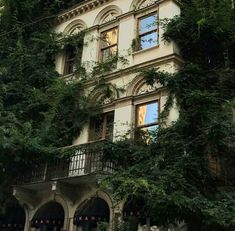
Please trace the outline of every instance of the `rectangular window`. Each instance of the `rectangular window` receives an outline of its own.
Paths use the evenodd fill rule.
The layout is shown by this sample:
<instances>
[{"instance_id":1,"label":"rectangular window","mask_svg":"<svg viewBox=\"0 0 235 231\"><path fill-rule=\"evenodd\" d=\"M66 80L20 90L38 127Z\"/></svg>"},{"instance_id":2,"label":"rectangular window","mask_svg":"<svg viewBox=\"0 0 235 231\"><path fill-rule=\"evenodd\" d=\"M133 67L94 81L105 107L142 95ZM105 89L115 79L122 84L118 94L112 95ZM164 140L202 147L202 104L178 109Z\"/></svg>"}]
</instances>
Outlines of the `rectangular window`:
<instances>
[{"instance_id":1,"label":"rectangular window","mask_svg":"<svg viewBox=\"0 0 235 231\"><path fill-rule=\"evenodd\" d=\"M118 28L114 28L112 29L101 33L101 61L104 61L116 55L117 54L118 42Z\"/></svg>"},{"instance_id":2,"label":"rectangular window","mask_svg":"<svg viewBox=\"0 0 235 231\"><path fill-rule=\"evenodd\" d=\"M72 45L67 45L65 48L65 60L64 71L64 75L72 74L72 73L76 72L79 68L81 64L82 60L83 47L84 43L84 39L82 36L77 42L76 46Z\"/></svg>"},{"instance_id":3,"label":"rectangular window","mask_svg":"<svg viewBox=\"0 0 235 231\"><path fill-rule=\"evenodd\" d=\"M154 14L146 16L139 18L138 23L138 28L139 42L138 47L139 45L139 50L150 48L155 46L158 45L158 18L157 13L154 13Z\"/></svg>"},{"instance_id":4,"label":"rectangular window","mask_svg":"<svg viewBox=\"0 0 235 231\"><path fill-rule=\"evenodd\" d=\"M114 112L109 112L104 114L103 114L93 118L91 118L90 129L90 141L94 141L103 139L112 140L113 140L113 136L114 118Z\"/></svg>"},{"instance_id":5,"label":"rectangular window","mask_svg":"<svg viewBox=\"0 0 235 231\"><path fill-rule=\"evenodd\" d=\"M153 136L153 132L157 130L159 126L159 105L158 101L154 101L156 102L151 102L149 103L138 105L136 109L136 122L137 134L137 138L142 138L144 137L148 142L152 140Z\"/></svg>"},{"instance_id":6,"label":"rectangular window","mask_svg":"<svg viewBox=\"0 0 235 231\"><path fill-rule=\"evenodd\" d=\"M74 47L70 46L68 46L65 50L65 62L64 71L64 75L67 75L72 73L76 71L76 51Z\"/></svg>"}]
</instances>

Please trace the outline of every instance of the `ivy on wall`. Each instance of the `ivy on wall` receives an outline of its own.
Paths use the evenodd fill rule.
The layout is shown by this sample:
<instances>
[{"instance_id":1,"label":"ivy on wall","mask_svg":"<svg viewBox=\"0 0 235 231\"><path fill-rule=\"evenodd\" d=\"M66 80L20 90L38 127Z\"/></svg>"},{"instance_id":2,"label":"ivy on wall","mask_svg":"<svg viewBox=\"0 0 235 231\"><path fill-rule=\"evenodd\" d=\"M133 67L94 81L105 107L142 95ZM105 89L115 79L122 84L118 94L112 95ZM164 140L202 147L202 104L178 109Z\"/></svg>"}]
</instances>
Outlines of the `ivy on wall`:
<instances>
[{"instance_id":1,"label":"ivy on wall","mask_svg":"<svg viewBox=\"0 0 235 231\"><path fill-rule=\"evenodd\" d=\"M59 153L58 148L72 144L73 139L79 135L84 124L88 122L89 117L99 113L98 105L85 95L83 83L88 76L83 66L78 62L77 72L73 74L80 77L72 78L68 81L64 81L61 77L55 70L55 57L57 53L62 51L68 45L76 47L78 57L82 46L85 31L75 35L67 36L53 33L51 29L55 15L58 11L68 7L71 4L75 4L75 1L65 1L59 0L49 1L27 0L20 1L6 0L2 0L1 3L4 7L1 12L0 21L0 134L0 206L2 210L11 199L12 187L18 174L31 166L36 161L47 161L53 159ZM98 74L101 80L104 70L109 71L118 58L116 57L114 61L109 61L109 65L95 63L94 67L96 71L89 73L91 79L96 79ZM110 85L103 89L110 94L109 87L116 87Z\"/></svg>"},{"instance_id":2,"label":"ivy on wall","mask_svg":"<svg viewBox=\"0 0 235 231\"><path fill-rule=\"evenodd\" d=\"M179 112L179 119L169 127L162 126L155 134L155 142L151 144L146 144L132 140L125 140L106 146L109 151L107 158L115 161L117 169L114 175L104 181L104 187L112 188L117 201L128 198L139 198L145 201L143 205L146 214L153 219L156 225L167 227L178 222L185 222L190 231L227 231L234 230L235 224L234 216L235 212L234 180L235 152L234 148L235 134L234 118L235 84L234 54L235 50L234 44L235 40L235 12L230 0L219 1L192 0L190 1L182 1L182 13L171 20L167 20L164 37L166 41L174 41L179 48L185 63L177 73L173 74L162 72L156 69L145 69L141 74L151 86L157 82L168 88L169 96L165 109L160 115L163 126L175 99Z\"/></svg>"}]
</instances>

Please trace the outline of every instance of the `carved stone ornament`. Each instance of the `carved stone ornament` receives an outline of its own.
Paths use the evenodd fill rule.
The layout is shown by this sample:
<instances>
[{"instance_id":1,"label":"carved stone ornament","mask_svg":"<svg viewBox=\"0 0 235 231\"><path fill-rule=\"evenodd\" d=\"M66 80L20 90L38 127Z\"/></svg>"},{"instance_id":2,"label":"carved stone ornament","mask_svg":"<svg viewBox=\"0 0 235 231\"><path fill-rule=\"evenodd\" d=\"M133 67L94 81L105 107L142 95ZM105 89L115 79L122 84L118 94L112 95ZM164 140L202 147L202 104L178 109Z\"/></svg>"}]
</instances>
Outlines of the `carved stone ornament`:
<instances>
[{"instance_id":1,"label":"carved stone ornament","mask_svg":"<svg viewBox=\"0 0 235 231\"><path fill-rule=\"evenodd\" d=\"M103 100L103 104L108 104L112 102L112 98L110 97L111 98L106 98Z\"/></svg>"},{"instance_id":2,"label":"carved stone ornament","mask_svg":"<svg viewBox=\"0 0 235 231\"><path fill-rule=\"evenodd\" d=\"M158 83L154 83L153 85L144 84L137 92L137 95L140 95L152 92L158 89L159 88L159 84Z\"/></svg>"},{"instance_id":3,"label":"carved stone ornament","mask_svg":"<svg viewBox=\"0 0 235 231\"><path fill-rule=\"evenodd\" d=\"M102 19L101 24L109 22L116 19L118 15L116 12L108 12L110 13L106 14L104 18Z\"/></svg>"},{"instance_id":4,"label":"carved stone ornament","mask_svg":"<svg viewBox=\"0 0 235 231\"><path fill-rule=\"evenodd\" d=\"M143 0L145 1L141 1L140 4L137 5L137 9L136 10L144 8L154 4L158 1L156 0Z\"/></svg>"},{"instance_id":5,"label":"carved stone ornament","mask_svg":"<svg viewBox=\"0 0 235 231\"><path fill-rule=\"evenodd\" d=\"M82 26L79 25L71 29L70 33L68 34L73 35L80 33L82 30L83 29Z\"/></svg>"}]
</instances>

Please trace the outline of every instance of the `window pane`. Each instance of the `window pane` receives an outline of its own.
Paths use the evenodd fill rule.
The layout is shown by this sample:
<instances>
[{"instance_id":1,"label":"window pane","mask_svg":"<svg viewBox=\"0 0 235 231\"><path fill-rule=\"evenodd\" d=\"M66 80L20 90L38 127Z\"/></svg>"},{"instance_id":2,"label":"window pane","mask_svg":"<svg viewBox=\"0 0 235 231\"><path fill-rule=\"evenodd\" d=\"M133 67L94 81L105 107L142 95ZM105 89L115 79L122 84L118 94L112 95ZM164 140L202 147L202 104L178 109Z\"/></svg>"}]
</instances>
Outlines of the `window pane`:
<instances>
[{"instance_id":1,"label":"window pane","mask_svg":"<svg viewBox=\"0 0 235 231\"><path fill-rule=\"evenodd\" d=\"M148 104L139 106L138 105L137 112L137 126L141 126L146 125L153 123L157 123L158 121L158 103L156 102Z\"/></svg>"},{"instance_id":2,"label":"window pane","mask_svg":"<svg viewBox=\"0 0 235 231\"><path fill-rule=\"evenodd\" d=\"M113 135L114 121L114 113L112 112L113 113L108 113L106 116L107 120L106 129L105 127L106 131L105 138L109 140L112 140L113 139Z\"/></svg>"},{"instance_id":3,"label":"window pane","mask_svg":"<svg viewBox=\"0 0 235 231\"><path fill-rule=\"evenodd\" d=\"M141 128L141 132L142 131L147 134L151 136L154 134L156 134L154 133L158 130L159 126L160 125L154 125L156 126L152 126Z\"/></svg>"},{"instance_id":4,"label":"window pane","mask_svg":"<svg viewBox=\"0 0 235 231\"><path fill-rule=\"evenodd\" d=\"M115 47L112 47L102 50L102 61L104 61L116 55L117 50L117 46L113 46Z\"/></svg>"},{"instance_id":5,"label":"window pane","mask_svg":"<svg viewBox=\"0 0 235 231\"><path fill-rule=\"evenodd\" d=\"M104 118L101 116L97 116L95 119L94 129L94 133L93 136L94 134L93 140L98 140L102 138L103 130L103 122Z\"/></svg>"},{"instance_id":6,"label":"window pane","mask_svg":"<svg viewBox=\"0 0 235 231\"><path fill-rule=\"evenodd\" d=\"M101 39L101 47L104 48L117 43L117 36L118 32L116 27L115 29L109 30L111 31L107 31L103 33L102 32Z\"/></svg>"},{"instance_id":7,"label":"window pane","mask_svg":"<svg viewBox=\"0 0 235 231\"><path fill-rule=\"evenodd\" d=\"M146 49L157 45L158 43L158 37L157 32L153 32L151 33L140 37L140 49Z\"/></svg>"},{"instance_id":8,"label":"window pane","mask_svg":"<svg viewBox=\"0 0 235 231\"><path fill-rule=\"evenodd\" d=\"M93 126L91 126L91 140L96 140L105 139L112 140L113 136L114 115L114 113L113 112L109 112L111 113L103 114L101 115L96 117L91 120L91 124L93 124Z\"/></svg>"},{"instance_id":9,"label":"window pane","mask_svg":"<svg viewBox=\"0 0 235 231\"><path fill-rule=\"evenodd\" d=\"M75 61L76 60L70 60L72 61L68 61L67 66L68 66L67 69L67 73L65 74L70 74L76 72L77 70L77 65Z\"/></svg>"},{"instance_id":10,"label":"window pane","mask_svg":"<svg viewBox=\"0 0 235 231\"><path fill-rule=\"evenodd\" d=\"M159 125L154 125L156 126L153 126L141 128L137 135L138 135L139 139L140 139L148 144L153 143L151 142L156 142L157 140L157 132L159 128Z\"/></svg>"},{"instance_id":11,"label":"window pane","mask_svg":"<svg viewBox=\"0 0 235 231\"><path fill-rule=\"evenodd\" d=\"M139 34L142 34L149 31L156 30L157 28L157 16L155 15L151 15L151 16L144 18L140 19L139 22Z\"/></svg>"}]
</instances>

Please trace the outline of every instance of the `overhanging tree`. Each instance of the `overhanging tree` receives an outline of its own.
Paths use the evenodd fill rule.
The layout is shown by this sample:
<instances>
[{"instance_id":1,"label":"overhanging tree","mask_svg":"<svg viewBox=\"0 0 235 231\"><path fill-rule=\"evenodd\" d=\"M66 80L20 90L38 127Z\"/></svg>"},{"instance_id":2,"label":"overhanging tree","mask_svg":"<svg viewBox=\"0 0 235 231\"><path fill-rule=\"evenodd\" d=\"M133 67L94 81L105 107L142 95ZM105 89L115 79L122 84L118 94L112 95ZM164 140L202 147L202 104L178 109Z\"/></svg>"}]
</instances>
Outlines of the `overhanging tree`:
<instances>
[{"instance_id":1,"label":"overhanging tree","mask_svg":"<svg viewBox=\"0 0 235 231\"><path fill-rule=\"evenodd\" d=\"M12 192L11 188L15 181L16 176L31 165L34 161L45 161L54 157L58 147L70 145L74 136L79 134L83 125L87 120L90 114L94 114L94 107L86 98L83 93L83 88L80 81L67 83L59 78L59 74L55 70L54 61L55 55L68 40L52 32L52 25L56 12L64 7L68 7L68 1L48 1L26 0L21 1L5 0L1 0L0 28L0 137L0 208L4 208L7 203L13 199L9 196ZM72 44L76 47L80 44Z\"/></svg>"},{"instance_id":2,"label":"overhanging tree","mask_svg":"<svg viewBox=\"0 0 235 231\"><path fill-rule=\"evenodd\" d=\"M186 222L190 230L214 230L233 230L235 226L235 206L234 179L235 153L234 147L235 131L233 110L235 99L235 61L234 57L235 47L235 11L230 0L215 1L192 0L190 1L182 1L182 14L166 22L166 31L163 37L168 41L172 40L179 46L183 58L185 62L180 71L175 74L162 73L154 69L146 70L142 73L148 83L152 84L156 81L168 88L169 94L167 106L161 116L162 126L156 134L156 142L149 145L134 141L121 141L107 148L113 152L108 158L116 161L117 171L112 178L106 179L105 183L113 188L117 200L129 198L145 198L144 208L148 216L155 217L158 225L168 225L180 221ZM178 121L167 128L163 125L175 98L180 113ZM213 171L212 160L217 162L217 172Z\"/></svg>"}]
</instances>

